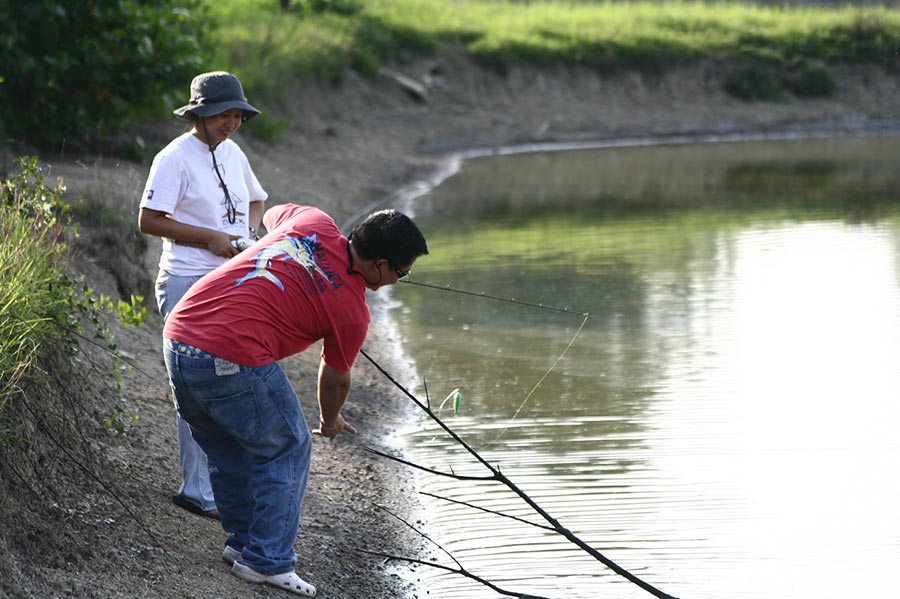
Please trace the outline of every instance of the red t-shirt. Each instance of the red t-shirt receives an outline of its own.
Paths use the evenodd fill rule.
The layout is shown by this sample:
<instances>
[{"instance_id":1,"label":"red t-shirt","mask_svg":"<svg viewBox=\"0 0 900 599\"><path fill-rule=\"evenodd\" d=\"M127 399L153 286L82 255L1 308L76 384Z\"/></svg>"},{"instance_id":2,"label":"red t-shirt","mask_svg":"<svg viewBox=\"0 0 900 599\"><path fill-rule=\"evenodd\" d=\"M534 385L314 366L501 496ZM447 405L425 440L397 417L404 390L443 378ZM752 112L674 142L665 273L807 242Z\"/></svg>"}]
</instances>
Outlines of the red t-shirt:
<instances>
[{"instance_id":1,"label":"red t-shirt","mask_svg":"<svg viewBox=\"0 0 900 599\"><path fill-rule=\"evenodd\" d=\"M269 233L242 253L209 273L192 286L167 318L164 336L199 348L235 363L257 367L303 351L320 339L324 339L322 357L329 366L343 373L350 370L366 337L370 318L365 296L365 280L360 276L349 274L348 242L331 217L316 208L285 204L268 209L263 220Z\"/></svg>"}]
</instances>

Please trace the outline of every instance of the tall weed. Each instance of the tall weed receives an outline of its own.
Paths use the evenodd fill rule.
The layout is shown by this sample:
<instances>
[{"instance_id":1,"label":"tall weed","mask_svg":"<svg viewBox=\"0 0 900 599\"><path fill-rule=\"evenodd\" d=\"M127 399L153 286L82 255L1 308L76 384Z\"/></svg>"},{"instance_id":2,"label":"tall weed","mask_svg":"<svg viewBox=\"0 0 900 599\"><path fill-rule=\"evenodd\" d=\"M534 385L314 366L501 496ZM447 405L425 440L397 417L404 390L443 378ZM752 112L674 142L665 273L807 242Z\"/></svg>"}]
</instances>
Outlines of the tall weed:
<instances>
[{"instance_id":1,"label":"tall weed","mask_svg":"<svg viewBox=\"0 0 900 599\"><path fill-rule=\"evenodd\" d=\"M54 189L44 185L35 159L23 159L18 175L0 183L0 252L0 370L0 413L10 397L16 393L20 379L35 363L41 352L47 351L59 337L59 322L71 327L70 318L67 314L71 294L70 283L62 274L65 261L65 230L59 219L64 210L59 198L64 189L58 184Z\"/></svg>"},{"instance_id":2,"label":"tall weed","mask_svg":"<svg viewBox=\"0 0 900 599\"><path fill-rule=\"evenodd\" d=\"M9 403L23 392L22 384L42 377L38 364L52 354L57 358L68 359L71 366L78 361L80 339L85 339L85 322L90 324L93 342L111 353L116 364L113 376L118 387L120 366L114 339L103 321L102 315L109 312L116 313L125 324L140 324L146 316L146 309L141 306L142 298L132 297L130 302L119 301L115 303L108 297L94 295L93 291L68 273L68 237L75 234L68 217L68 208L61 198L65 188L58 182L54 187L45 184L35 157L20 158L18 173L0 182L0 281L0 434L0 438L9 436L9 425L5 412ZM114 418L103 419L109 427L116 430L124 429L120 417L130 415L113 407Z\"/></svg>"}]
</instances>

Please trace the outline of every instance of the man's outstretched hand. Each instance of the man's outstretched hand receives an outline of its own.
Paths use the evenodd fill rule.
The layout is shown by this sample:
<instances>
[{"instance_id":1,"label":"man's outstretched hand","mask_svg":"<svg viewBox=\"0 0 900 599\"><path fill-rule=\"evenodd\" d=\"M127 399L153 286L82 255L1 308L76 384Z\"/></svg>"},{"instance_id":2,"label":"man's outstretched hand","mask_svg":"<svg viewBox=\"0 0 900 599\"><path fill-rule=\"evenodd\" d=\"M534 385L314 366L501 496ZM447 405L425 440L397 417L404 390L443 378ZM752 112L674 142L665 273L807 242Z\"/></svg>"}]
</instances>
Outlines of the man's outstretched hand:
<instances>
[{"instance_id":1,"label":"man's outstretched hand","mask_svg":"<svg viewBox=\"0 0 900 599\"><path fill-rule=\"evenodd\" d=\"M336 422L329 425L320 419L320 423L318 429L314 430L313 434L325 437L332 440L343 432L348 432L352 434L358 434L357 429L347 422L344 419L342 415L338 415L338 418Z\"/></svg>"}]
</instances>

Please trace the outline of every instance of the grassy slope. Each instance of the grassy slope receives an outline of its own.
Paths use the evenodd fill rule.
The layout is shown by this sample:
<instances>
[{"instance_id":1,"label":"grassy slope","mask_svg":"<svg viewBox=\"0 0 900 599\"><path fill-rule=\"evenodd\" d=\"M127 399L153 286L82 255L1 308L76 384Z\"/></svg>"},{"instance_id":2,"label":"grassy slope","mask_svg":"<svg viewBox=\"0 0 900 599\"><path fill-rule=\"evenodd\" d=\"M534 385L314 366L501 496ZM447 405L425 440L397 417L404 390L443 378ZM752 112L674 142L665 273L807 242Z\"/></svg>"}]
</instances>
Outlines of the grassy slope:
<instances>
[{"instance_id":1,"label":"grassy slope","mask_svg":"<svg viewBox=\"0 0 900 599\"><path fill-rule=\"evenodd\" d=\"M777 94L781 87L802 95L828 95L827 65L846 62L891 63L900 53L900 11L881 7L857 8L777 8L728 3L669 2L663 3L642 2L632 3L534 1L527 4L481 0L345 0L331 5L350 8L341 12L281 11L274 0L237 0L227 3L206 3L215 27L213 34L216 50L210 62L238 73L256 93L275 94L284 81L301 76L338 81L347 67L374 73L380 62L405 52L428 53L441 43L461 43L476 58L492 66L578 64L611 73L628 69L658 70L700 59L717 59L736 65L738 80L733 92L750 98Z\"/></svg>"}]
</instances>

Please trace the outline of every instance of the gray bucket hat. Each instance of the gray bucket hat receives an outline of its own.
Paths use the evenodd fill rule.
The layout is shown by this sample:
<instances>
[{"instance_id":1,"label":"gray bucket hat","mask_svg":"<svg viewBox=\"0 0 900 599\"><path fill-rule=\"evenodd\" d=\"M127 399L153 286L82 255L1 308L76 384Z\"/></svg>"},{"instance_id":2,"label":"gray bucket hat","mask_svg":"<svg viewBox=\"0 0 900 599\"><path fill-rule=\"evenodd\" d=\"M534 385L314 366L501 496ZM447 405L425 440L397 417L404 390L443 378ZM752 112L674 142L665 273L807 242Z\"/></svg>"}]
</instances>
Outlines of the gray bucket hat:
<instances>
[{"instance_id":1,"label":"gray bucket hat","mask_svg":"<svg viewBox=\"0 0 900 599\"><path fill-rule=\"evenodd\" d=\"M185 121L191 121L190 113L198 117L208 117L235 108L242 109L244 122L257 115L261 112L248 103L241 84L237 77L224 71L216 71L197 75L192 81L190 88L190 100L188 104L173 111L174 115L178 118Z\"/></svg>"}]
</instances>

